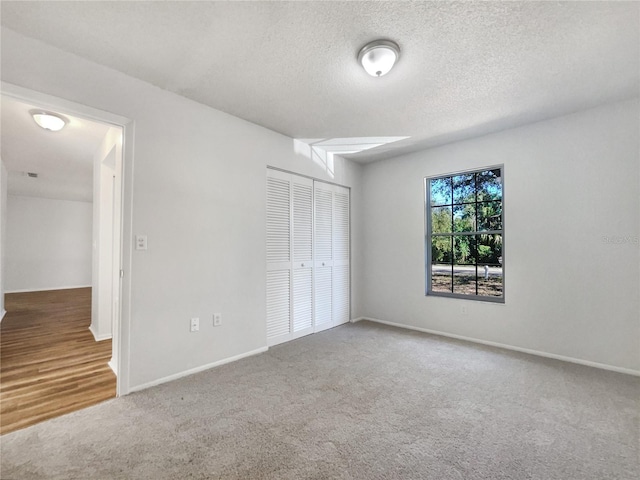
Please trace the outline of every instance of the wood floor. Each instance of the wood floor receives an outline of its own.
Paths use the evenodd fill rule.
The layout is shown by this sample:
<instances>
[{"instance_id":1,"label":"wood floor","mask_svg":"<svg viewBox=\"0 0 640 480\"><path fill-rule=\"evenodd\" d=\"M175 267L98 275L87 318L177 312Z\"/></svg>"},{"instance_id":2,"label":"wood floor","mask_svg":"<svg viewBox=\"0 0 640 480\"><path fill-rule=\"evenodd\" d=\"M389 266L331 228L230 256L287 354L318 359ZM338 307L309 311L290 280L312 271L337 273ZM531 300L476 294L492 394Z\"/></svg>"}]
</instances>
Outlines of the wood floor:
<instances>
[{"instance_id":1,"label":"wood floor","mask_svg":"<svg viewBox=\"0 0 640 480\"><path fill-rule=\"evenodd\" d=\"M6 314L0 325L0 433L4 434L55 417L99 403L116 395L116 377L108 365L111 355L112 344L110 339L96 343L89 329L91 312L91 288L5 294Z\"/></svg>"}]
</instances>

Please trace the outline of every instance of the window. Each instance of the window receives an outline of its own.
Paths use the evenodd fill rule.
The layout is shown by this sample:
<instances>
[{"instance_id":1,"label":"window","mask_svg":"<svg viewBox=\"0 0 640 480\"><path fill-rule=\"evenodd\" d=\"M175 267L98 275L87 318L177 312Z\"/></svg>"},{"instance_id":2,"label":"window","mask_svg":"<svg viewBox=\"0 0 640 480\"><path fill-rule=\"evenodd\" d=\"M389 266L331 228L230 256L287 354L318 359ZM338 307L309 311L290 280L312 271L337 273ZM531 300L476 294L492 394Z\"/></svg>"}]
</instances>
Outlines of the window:
<instances>
[{"instance_id":1,"label":"window","mask_svg":"<svg viewBox=\"0 0 640 480\"><path fill-rule=\"evenodd\" d=\"M503 183L502 167L491 167L485 169L425 179L426 213L426 234L425 238L427 295L432 295L500 302L504 302L503 275L503 254L504 242L503 219Z\"/></svg>"}]
</instances>

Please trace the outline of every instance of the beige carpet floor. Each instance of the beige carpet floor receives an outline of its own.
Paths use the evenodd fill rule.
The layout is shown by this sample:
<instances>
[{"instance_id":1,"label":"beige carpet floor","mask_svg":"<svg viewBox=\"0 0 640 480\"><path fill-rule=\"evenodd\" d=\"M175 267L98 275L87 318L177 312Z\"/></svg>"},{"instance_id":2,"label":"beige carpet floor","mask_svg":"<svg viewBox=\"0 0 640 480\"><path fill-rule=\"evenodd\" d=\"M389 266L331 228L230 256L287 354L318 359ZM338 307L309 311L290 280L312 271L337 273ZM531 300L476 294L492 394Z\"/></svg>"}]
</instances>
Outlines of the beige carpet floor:
<instances>
[{"instance_id":1,"label":"beige carpet floor","mask_svg":"<svg viewBox=\"0 0 640 480\"><path fill-rule=\"evenodd\" d=\"M347 325L272 348L266 353L105 403L0 437L2 479L391 479L630 480L640 478L639 457L640 378L368 323Z\"/></svg>"}]
</instances>

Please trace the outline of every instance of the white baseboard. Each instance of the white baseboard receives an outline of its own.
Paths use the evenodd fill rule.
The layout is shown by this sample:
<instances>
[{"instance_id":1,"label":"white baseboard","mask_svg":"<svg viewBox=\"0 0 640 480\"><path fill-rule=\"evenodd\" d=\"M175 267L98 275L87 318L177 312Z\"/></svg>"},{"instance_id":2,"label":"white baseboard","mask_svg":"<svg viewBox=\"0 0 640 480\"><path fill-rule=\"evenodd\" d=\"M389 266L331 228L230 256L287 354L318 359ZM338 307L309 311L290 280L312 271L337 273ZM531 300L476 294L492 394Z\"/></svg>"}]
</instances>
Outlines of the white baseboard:
<instances>
[{"instance_id":1,"label":"white baseboard","mask_svg":"<svg viewBox=\"0 0 640 480\"><path fill-rule=\"evenodd\" d=\"M615 372L636 376L640 376L640 370L629 369L571 357L540 351L494 342L433 330L402 324L376 319L369 317L359 317L350 321L354 323L362 320L366 320L395 327L417 331L440 336L447 337L470 342L519 352L538 356L587 366Z\"/></svg>"},{"instance_id":2,"label":"white baseboard","mask_svg":"<svg viewBox=\"0 0 640 480\"><path fill-rule=\"evenodd\" d=\"M41 288L37 288L10 290L4 292L6 293L24 293L35 292L48 291L63 290L72 289L87 288L91 288L93 285L78 285L74 286L65 286L57 287Z\"/></svg>"},{"instance_id":3,"label":"white baseboard","mask_svg":"<svg viewBox=\"0 0 640 480\"><path fill-rule=\"evenodd\" d=\"M187 376L229 363L251 356L266 352L269 348L265 346L258 349L247 352L231 357L226 358L218 361L168 376L140 385L132 387L129 389L128 393L139 391L178 379Z\"/></svg>"},{"instance_id":4,"label":"white baseboard","mask_svg":"<svg viewBox=\"0 0 640 480\"><path fill-rule=\"evenodd\" d=\"M104 341L105 340L112 339L112 334L108 334L98 335L93 328L93 325L91 325L88 327L92 334L96 342Z\"/></svg>"},{"instance_id":5,"label":"white baseboard","mask_svg":"<svg viewBox=\"0 0 640 480\"><path fill-rule=\"evenodd\" d=\"M117 377L118 374L117 369L115 365L113 358L108 362L108 365L112 370Z\"/></svg>"}]
</instances>

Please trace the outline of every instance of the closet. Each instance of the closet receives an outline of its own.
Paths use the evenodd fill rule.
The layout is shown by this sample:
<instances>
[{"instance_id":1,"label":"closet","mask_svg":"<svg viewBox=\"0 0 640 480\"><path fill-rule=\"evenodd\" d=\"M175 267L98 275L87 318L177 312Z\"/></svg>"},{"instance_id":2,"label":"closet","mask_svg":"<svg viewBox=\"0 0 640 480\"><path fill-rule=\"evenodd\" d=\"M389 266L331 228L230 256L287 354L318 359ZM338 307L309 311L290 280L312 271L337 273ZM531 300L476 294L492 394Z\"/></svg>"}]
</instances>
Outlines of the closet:
<instances>
[{"instance_id":1,"label":"closet","mask_svg":"<svg viewBox=\"0 0 640 480\"><path fill-rule=\"evenodd\" d=\"M350 315L349 300L350 296L349 243L349 189L281 171L267 169L267 339L270 346L348 322Z\"/></svg>"}]
</instances>

